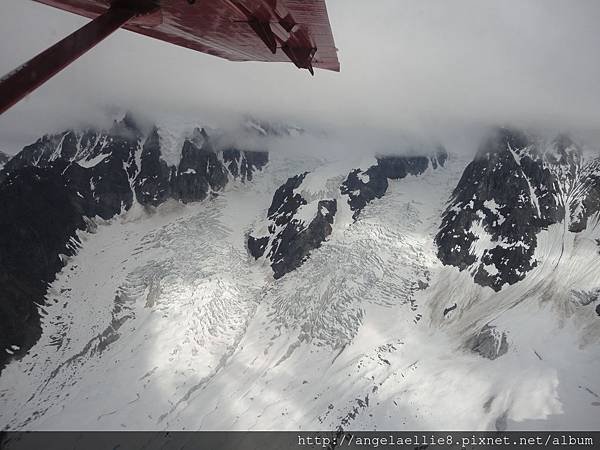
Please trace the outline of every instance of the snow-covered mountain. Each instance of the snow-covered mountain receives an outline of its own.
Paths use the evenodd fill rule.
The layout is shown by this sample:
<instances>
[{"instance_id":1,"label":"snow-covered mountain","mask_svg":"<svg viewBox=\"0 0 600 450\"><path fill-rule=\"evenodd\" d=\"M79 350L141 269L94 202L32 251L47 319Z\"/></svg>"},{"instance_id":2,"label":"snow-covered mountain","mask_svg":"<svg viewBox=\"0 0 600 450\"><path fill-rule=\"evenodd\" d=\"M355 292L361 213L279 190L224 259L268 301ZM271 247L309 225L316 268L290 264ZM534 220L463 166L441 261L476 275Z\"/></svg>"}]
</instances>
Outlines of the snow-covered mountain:
<instances>
[{"instance_id":1,"label":"snow-covered mountain","mask_svg":"<svg viewBox=\"0 0 600 450\"><path fill-rule=\"evenodd\" d=\"M488 138L481 148L475 160L467 166L453 194L451 203L445 211L442 226L436 238L440 259L445 263L471 270L477 283L500 290L503 285L523 280L538 262L534 256L539 232L561 222L568 231L579 232L585 230L589 222L600 210L599 159L583 162L581 150L567 135L560 135L548 142L528 136L523 132L501 129Z\"/></svg>"},{"instance_id":2,"label":"snow-covered mountain","mask_svg":"<svg viewBox=\"0 0 600 450\"><path fill-rule=\"evenodd\" d=\"M160 157L160 131L155 126L145 135L138 124L128 115L107 130L70 130L54 135L44 136L9 160L0 174L0 193L3 209L0 219L0 254L4 255L0 262L0 290L3 294L2 305L3 313L0 317L0 347L6 350L0 355L0 369L10 357L23 355L40 336L40 318L48 285L63 266L65 258L74 255L80 245L78 231L94 229L93 218L108 220L131 209L133 205L156 206L168 199L175 199L184 203L202 200L223 189L230 179L250 180L254 171L265 165L268 159L267 153L246 152L231 148L215 152L205 130L196 128L182 138L179 163L170 165Z\"/></svg>"},{"instance_id":3,"label":"snow-covered mountain","mask_svg":"<svg viewBox=\"0 0 600 450\"><path fill-rule=\"evenodd\" d=\"M0 376L0 425L6 429L594 429L599 426L600 308L599 255L600 161L564 134L548 138L501 127L488 135L474 158L448 152L441 146L425 145L374 156L335 158L297 153L251 151L216 131L201 126L177 133L160 126L140 127L128 116L106 131L70 131L43 138L13 158L0 174L0 241L1 343L6 365ZM248 121L246 132L294 140L305 130Z\"/></svg>"},{"instance_id":4,"label":"snow-covered mountain","mask_svg":"<svg viewBox=\"0 0 600 450\"><path fill-rule=\"evenodd\" d=\"M276 279L297 268L303 263L313 249L320 247L321 243L332 233L334 221L348 221L350 215L355 222L360 213L370 202L383 196L389 187L388 179L398 180L410 175L421 175L430 167L436 169L444 164L447 157L446 151L442 148L438 148L428 156L380 156L366 167L353 169L344 177L336 182L341 174L322 169L311 172L305 172L291 177L275 191L272 202L267 212L267 221L259 225L261 229L251 232L248 241L248 247L252 255L257 259L265 255L270 262ZM347 169L342 171L342 175L346 173Z\"/></svg>"}]
</instances>

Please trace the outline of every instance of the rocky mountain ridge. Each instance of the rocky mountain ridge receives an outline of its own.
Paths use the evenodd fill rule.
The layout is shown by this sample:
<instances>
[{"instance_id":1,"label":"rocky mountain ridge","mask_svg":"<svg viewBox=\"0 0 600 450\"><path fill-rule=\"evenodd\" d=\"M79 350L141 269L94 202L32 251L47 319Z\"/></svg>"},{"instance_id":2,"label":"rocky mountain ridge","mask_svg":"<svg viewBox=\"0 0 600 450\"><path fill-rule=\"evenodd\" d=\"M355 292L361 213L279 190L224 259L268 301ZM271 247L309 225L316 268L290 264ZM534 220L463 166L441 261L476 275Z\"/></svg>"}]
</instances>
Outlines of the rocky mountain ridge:
<instances>
[{"instance_id":1,"label":"rocky mountain ridge","mask_svg":"<svg viewBox=\"0 0 600 450\"><path fill-rule=\"evenodd\" d=\"M11 158L0 173L0 198L3 206L0 221L0 285L2 312L0 316L0 347L10 350L0 353L0 369L11 358L24 354L39 337L39 318L43 311L44 296L48 285L63 265L63 259L76 253L80 243L77 231L88 230L96 217L106 221L130 209L135 202L147 207L155 207L169 199L187 202L201 201L212 195L217 195L231 180L246 182L269 161L267 152L251 152L232 148L216 151L205 129L196 128L184 141L179 165L170 167L162 158L158 129L154 126L146 137L131 116L127 115L108 130L70 130L54 135L46 135Z\"/></svg>"},{"instance_id":2,"label":"rocky mountain ridge","mask_svg":"<svg viewBox=\"0 0 600 450\"><path fill-rule=\"evenodd\" d=\"M436 237L439 258L442 262L471 272L476 283L499 290L506 284L513 284L523 279L536 264L535 252L538 234L553 224L562 223L571 231L578 232L586 228L589 220L598 213L600 195L599 158L584 162L581 148L566 135L560 135L549 141L540 139L518 130L498 129L481 146L475 158L466 168L444 213L442 225Z\"/></svg>"},{"instance_id":3,"label":"rocky mountain ridge","mask_svg":"<svg viewBox=\"0 0 600 450\"><path fill-rule=\"evenodd\" d=\"M310 189L303 188L308 171L290 178L275 192L272 203L267 212L267 222L259 227L267 233L256 230L248 236L248 245L250 252L256 260L264 256L269 260L276 279L297 268L307 259L311 251L319 247L331 233L338 208L344 206L350 210L353 221L357 220L364 207L374 200L383 197L388 188L388 180L398 180L410 175L415 176L422 175L429 167L433 170L443 166L448 156L443 146L430 150L430 156L383 156L375 158L375 163L364 169L356 168L346 174L342 172L340 181L337 185L334 179L326 180L330 186L328 192L322 191L316 195L310 194ZM319 169L313 175L319 176Z\"/></svg>"}]
</instances>

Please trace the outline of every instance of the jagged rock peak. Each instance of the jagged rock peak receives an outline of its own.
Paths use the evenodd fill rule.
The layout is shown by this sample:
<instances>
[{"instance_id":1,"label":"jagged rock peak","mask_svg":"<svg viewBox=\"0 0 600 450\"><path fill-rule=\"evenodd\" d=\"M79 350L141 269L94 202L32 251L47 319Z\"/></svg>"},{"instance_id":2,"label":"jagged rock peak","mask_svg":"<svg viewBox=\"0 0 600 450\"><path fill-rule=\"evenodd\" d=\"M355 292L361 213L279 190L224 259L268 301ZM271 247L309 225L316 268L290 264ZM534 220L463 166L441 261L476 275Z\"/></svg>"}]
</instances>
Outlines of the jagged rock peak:
<instances>
[{"instance_id":1,"label":"jagged rock peak","mask_svg":"<svg viewBox=\"0 0 600 450\"><path fill-rule=\"evenodd\" d=\"M434 169L444 165L447 159L447 152L444 147L438 146L432 151L427 151L428 154L417 156L400 156L396 155L380 156L376 158L377 163L365 170L355 169L350 173L340 187L340 192L348 198L348 203L353 212L353 219L357 219L362 209L371 201L384 195L388 188L388 179L396 180L401 179L409 175L422 175L430 166Z\"/></svg>"},{"instance_id":2,"label":"jagged rock peak","mask_svg":"<svg viewBox=\"0 0 600 450\"><path fill-rule=\"evenodd\" d=\"M2 169L7 162L9 161L10 157L10 156L5 153L1 151L0 152L0 170L2 170Z\"/></svg>"},{"instance_id":3,"label":"jagged rock peak","mask_svg":"<svg viewBox=\"0 0 600 450\"><path fill-rule=\"evenodd\" d=\"M442 262L470 272L477 283L499 291L505 284L515 284L538 264L534 257L539 232L555 224L566 221L571 232L583 230L588 217L600 209L598 177L589 172L591 167L596 167L597 162L585 163L581 149L567 134L560 134L550 139L542 138L534 134L511 128L496 128L483 142L473 160L466 168L452 195L437 236L438 256Z\"/></svg>"}]
</instances>

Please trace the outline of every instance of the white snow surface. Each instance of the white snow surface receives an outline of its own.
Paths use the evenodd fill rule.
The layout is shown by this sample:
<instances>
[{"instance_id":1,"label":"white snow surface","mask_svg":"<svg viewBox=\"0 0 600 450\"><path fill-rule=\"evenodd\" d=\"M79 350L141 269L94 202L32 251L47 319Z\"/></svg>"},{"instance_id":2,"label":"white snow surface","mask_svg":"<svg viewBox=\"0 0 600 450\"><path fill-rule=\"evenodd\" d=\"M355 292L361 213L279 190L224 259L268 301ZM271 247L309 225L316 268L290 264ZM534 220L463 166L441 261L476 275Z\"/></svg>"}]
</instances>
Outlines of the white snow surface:
<instances>
[{"instance_id":1,"label":"white snow surface","mask_svg":"<svg viewBox=\"0 0 600 450\"><path fill-rule=\"evenodd\" d=\"M110 155L109 153L101 153L96 156L92 158L88 159L84 159L76 162L80 165L80 166L88 168L93 167L100 163Z\"/></svg>"},{"instance_id":2,"label":"white snow surface","mask_svg":"<svg viewBox=\"0 0 600 450\"><path fill-rule=\"evenodd\" d=\"M43 337L21 360L10 363L0 377L0 428L30 430L163 430L367 429L597 429L600 425L600 319L594 313L595 304L582 305L573 293L597 290L600 265L597 220L583 233L571 234L560 224L540 234L536 257L540 263L523 281L497 292L476 285L469 274L440 264L433 241L443 209L467 162L451 157L446 167L391 182L387 193L367 206L356 223L351 223L348 208L339 206L331 236L300 268L275 281L264 260L255 261L246 250L245 235L264 219L275 190L289 177L319 167L298 189L313 200L331 192L332 180L342 180L349 166L368 168L361 161L339 163L338 179L334 164L273 154L267 167L248 184L231 183L217 198L184 206L171 200L150 213L137 206L91 233L82 233L83 246L76 256L71 257L50 288L43 310ZM488 323L508 336L509 352L493 361L467 349L466 340ZM458 307L446 316L443 310L456 303Z\"/></svg>"}]
</instances>

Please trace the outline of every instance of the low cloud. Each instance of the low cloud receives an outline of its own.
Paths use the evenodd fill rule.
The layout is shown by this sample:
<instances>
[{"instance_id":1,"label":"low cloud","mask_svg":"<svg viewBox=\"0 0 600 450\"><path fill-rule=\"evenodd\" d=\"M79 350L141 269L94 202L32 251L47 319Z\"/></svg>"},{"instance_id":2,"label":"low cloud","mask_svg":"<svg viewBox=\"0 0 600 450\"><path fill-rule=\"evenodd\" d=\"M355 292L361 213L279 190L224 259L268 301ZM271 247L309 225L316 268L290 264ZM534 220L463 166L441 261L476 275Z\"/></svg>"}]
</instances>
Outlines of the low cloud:
<instances>
[{"instance_id":1,"label":"low cloud","mask_svg":"<svg viewBox=\"0 0 600 450\"><path fill-rule=\"evenodd\" d=\"M467 133L474 135L492 124L510 124L582 131L595 139L600 128L600 61L596 55L600 42L600 4L595 0L580 0L575 8L571 2L551 0L484 2L474 0L422 2L418 0L365 2L361 0L331 0L327 3L342 66L341 74L318 70L314 78L290 64L232 63L121 30L0 118L0 148L13 153L41 134L79 124L101 124L120 110L134 110L155 121L176 115L222 123L245 114L322 129L346 130L370 143L379 138L391 142L406 134L459 140ZM3 0L0 6L0 72L8 72L40 51L86 22L86 20L31 1Z\"/></svg>"}]
</instances>

